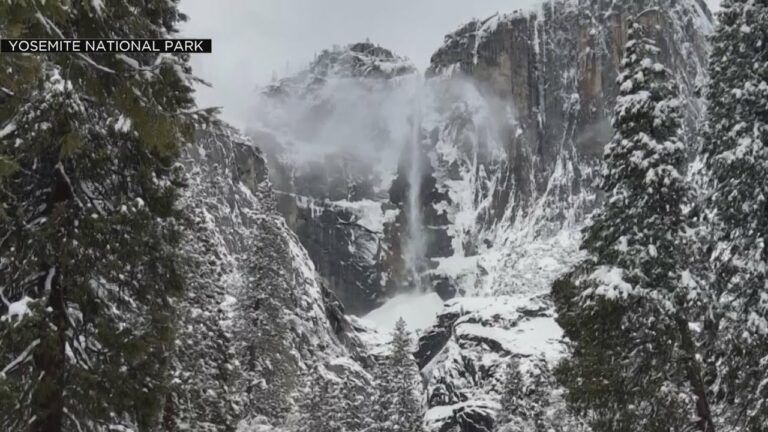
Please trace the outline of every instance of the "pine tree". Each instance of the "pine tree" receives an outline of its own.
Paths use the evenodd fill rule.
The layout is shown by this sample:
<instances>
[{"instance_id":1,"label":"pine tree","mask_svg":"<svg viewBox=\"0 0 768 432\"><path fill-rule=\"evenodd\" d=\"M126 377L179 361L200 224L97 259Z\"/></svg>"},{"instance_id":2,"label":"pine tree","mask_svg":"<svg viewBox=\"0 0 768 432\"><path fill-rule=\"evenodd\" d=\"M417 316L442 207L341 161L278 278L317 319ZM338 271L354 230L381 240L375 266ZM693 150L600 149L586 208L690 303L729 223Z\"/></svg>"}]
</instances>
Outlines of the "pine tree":
<instances>
[{"instance_id":1,"label":"pine tree","mask_svg":"<svg viewBox=\"0 0 768 432\"><path fill-rule=\"evenodd\" d=\"M410 350L412 341L405 322L401 317L396 324L390 344L390 353L384 364L377 370L377 395L371 416L374 425L368 429L372 432L419 432L423 430L423 409L417 393L421 383L413 357Z\"/></svg>"},{"instance_id":2,"label":"pine tree","mask_svg":"<svg viewBox=\"0 0 768 432\"><path fill-rule=\"evenodd\" d=\"M346 377L340 384L338 409L339 413L339 421L344 432L360 432L366 429L370 424L370 413L371 409L370 404L370 392L366 386L356 382L352 377Z\"/></svg>"},{"instance_id":3,"label":"pine tree","mask_svg":"<svg viewBox=\"0 0 768 432\"><path fill-rule=\"evenodd\" d=\"M497 422L502 427L516 422L515 426L522 427L518 422L522 416L520 415L525 403L524 397L525 393L524 388L525 384L523 380L523 376L520 370L519 360L515 358L509 363L500 402L501 407Z\"/></svg>"},{"instance_id":4,"label":"pine tree","mask_svg":"<svg viewBox=\"0 0 768 432\"><path fill-rule=\"evenodd\" d=\"M554 387L551 372L544 358L539 358L532 364L525 374L521 371L519 359L514 358L509 363L500 402L501 409L498 418L498 424L503 432L549 432L552 428L547 413L550 407L551 392Z\"/></svg>"},{"instance_id":5,"label":"pine tree","mask_svg":"<svg viewBox=\"0 0 768 432\"><path fill-rule=\"evenodd\" d=\"M241 416L242 395L240 365L236 355L231 330L231 314L234 305L230 296L227 277L237 270L230 267L234 264L227 262L222 237L213 236L208 226L210 215L202 202L184 203L189 217L194 220L188 224L188 237L182 249L190 267L186 273L186 295L176 303L179 310L177 317L178 328L171 360L172 381L164 408L163 423L164 430L169 432L184 430L185 425L194 424L197 432L232 432L236 430Z\"/></svg>"},{"instance_id":6,"label":"pine tree","mask_svg":"<svg viewBox=\"0 0 768 432\"><path fill-rule=\"evenodd\" d=\"M320 367L316 366L306 376L307 387L303 390L298 406L300 417L297 432L347 432L341 421L341 406L340 385L324 375L325 370Z\"/></svg>"},{"instance_id":7,"label":"pine tree","mask_svg":"<svg viewBox=\"0 0 768 432\"><path fill-rule=\"evenodd\" d=\"M174 310L172 300L185 288L177 250L180 234L175 200L179 175L174 164L179 151L204 113L193 114L192 80L186 57L150 54L135 56L105 54L97 56L42 53L33 56L0 55L0 237L0 429L54 432L65 430L98 431L122 427L142 431L156 429L167 384L167 356L174 333ZM162 38L175 33L175 26L182 18L173 0L109 2L0 2L0 31L4 37L51 38Z\"/></svg>"},{"instance_id":8,"label":"pine tree","mask_svg":"<svg viewBox=\"0 0 768 432\"><path fill-rule=\"evenodd\" d=\"M679 102L667 69L655 61L659 50L647 39L641 26L630 22L628 39L618 82L620 91L613 120L615 134L605 151L600 187L606 194L603 206L586 229L582 247L591 255L573 273L558 281L553 288L559 322L572 342L572 353L558 368L557 375L568 391L567 400L576 411L587 416L594 431L658 431L683 430L692 426L701 431L714 430L696 355L697 346L689 328L690 315L697 307L698 292L688 269L686 216L683 211L690 201L690 193L681 172L686 160L686 151L679 137L680 122Z\"/></svg>"},{"instance_id":9,"label":"pine tree","mask_svg":"<svg viewBox=\"0 0 768 432\"><path fill-rule=\"evenodd\" d=\"M254 227L253 250L246 266L244 289L237 303L236 333L238 358L242 359L243 385L248 399L243 410L251 415L259 415L268 418L272 424L281 424L294 409L292 397L299 384L300 364L292 336L293 332L289 319L287 306L298 300L291 298L296 277L291 272L289 246L280 226L268 217L257 221Z\"/></svg>"},{"instance_id":10,"label":"pine tree","mask_svg":"<svg viewBox=\"0 0 768 432\"><path fill-rule=\"evenodd\" d=\"M718 399L731 406L729 423L754 431L764 431L768 426L768 298L767 292L768 237L768 97L768 3L764 0L724 0L718 15L718 27L711 40L712 44L709 69L710 81L707 92L708 106L708 121L703 142L703 152L712 181L712 192L707 203L711 212L714 243L712 256L705 259L713 263L714 284L716 295L714 321L710 349L713 379Z\"/></svg>"}]
</instances>

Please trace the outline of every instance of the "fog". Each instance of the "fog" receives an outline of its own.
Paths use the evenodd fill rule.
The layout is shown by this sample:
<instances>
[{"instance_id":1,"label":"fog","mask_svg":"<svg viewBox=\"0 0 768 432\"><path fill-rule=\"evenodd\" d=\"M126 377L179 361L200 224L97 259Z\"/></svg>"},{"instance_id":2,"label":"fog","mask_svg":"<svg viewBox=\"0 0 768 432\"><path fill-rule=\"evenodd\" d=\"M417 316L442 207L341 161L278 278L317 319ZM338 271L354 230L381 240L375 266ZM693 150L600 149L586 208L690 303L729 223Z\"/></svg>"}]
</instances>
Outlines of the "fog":
<instances>
[{"instance_id":1,"label":"fog","mask_svg":"<svg viewBox=\"0 0 768 432\"><path fill-rule=\"evenodd\" d=\"M482 128L486 136L492 135L500 141L501 129L511 121L511 106L484 95L470 82L459 77L424 80L420 71L387 80L372 79L331 78L322 86L313 90L309 95L303 92L307 83L301 82L289 92L278 97L259 93L253 94L246 116L248 125L246 131L253 136L260 135L260 144L266 151L278 156L289 166L309 165L330 162L337 167L339 158L354 158L357 164L373 171L362 175L370 174L378 178L379 184L375 185L385 195L401 163L413 163L417 157L415 151L404 151L405 146L419 146L422 141L435 138L427 136L435 130L441 130L450 120L461 116L478 128ZM418 176L419 172L411 167L404 170L412 176Z\"/></svg>"}]
</instances>

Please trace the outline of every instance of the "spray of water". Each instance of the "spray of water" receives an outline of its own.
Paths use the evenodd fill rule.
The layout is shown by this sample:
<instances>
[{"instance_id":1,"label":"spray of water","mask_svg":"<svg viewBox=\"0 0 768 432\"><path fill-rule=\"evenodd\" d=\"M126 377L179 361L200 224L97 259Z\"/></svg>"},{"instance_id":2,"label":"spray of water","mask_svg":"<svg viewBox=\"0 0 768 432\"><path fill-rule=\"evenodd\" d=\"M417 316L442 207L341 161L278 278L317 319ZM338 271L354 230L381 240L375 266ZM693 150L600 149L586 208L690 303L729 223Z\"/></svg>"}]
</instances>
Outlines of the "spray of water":
<instances>
[{"instance_id":1,"label":"spray of water","mask_svg":"<svg viewBox=\"0 0 768 432\"><path fill-rule=\"evenodd\" d=\"M350 161L350 171L350 179L372 182L373 193L367 199L387 202L394 179L404 177L406 188L402 205L404 225L399 244L404 269L399 282L400 291L417 294L429 291L426 274L430 261L427 257L430 235L425 218L425 201L422 190L432 158L438 159L437 150L428 144L425 131L439 130L451 121L449 117L471 118L478 130L493 136L508 136L508 131L495 125L508 125L506 102L490 100L470 82L457 77L424 79L419 73L388 80L327 77L324 84L308 94L302 91L288 92L277 97L261 95L256 98L249 127L252 133L263 132L257 143L296 172L312 169L324 173L317 166L329 162L329 169L337 169L340 157ZM451 194L456 213L453 232L454 251L462 251L463 235L473 229L476 209L475 185L470 180L465 187L455 186ZM465 178L472 179L477 162L470 159ZM390 213L370 213L370 220L379 220ZM459 151L450 157L464 157ZM466 139L461 136L447 139ZM352 207L356 203L344 203Z\"/></svg>"},{"instance_id":2,"label":"spray of water","mask_svg":"<svg viewBox=\"0 0 768 432\"><path fill-rule=\"evenodd\" d=\"M416 292L423 292L422 276L426 250L426 241L423 228L422 201L421 191L422 185L424 160L421 139L421 92L418 86L414 96L414 106L412 118L410 138L408 144L409 148L410 164L408 172L408 197L406 205L408 228L408 239L406 251L406 264L409 271L412 283L412 290Z\"/></svg>"}]
</instances>

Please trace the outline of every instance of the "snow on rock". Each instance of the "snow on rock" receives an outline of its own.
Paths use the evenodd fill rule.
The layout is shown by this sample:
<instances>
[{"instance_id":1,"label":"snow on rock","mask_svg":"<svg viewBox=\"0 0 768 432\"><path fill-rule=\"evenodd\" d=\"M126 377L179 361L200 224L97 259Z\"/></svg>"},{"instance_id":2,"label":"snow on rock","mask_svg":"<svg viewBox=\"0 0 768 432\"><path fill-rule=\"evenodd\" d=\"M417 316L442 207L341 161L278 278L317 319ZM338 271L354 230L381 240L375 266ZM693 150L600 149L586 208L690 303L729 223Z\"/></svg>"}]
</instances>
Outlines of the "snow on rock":
<instances>
[{"instance_id":1,"label":"snow on rock","mask_svg":"<svg viewBox=\"0 0 768 432\"><path fill-rule=\"evenodd\" d=\"M518 358L522 370L530 369L541 362L552 365L562 356L564 348L561 329L555 323L549 299L546 295L517 294L508 296L456 298L447 302L444 309L438 316L436 325L428 329L421 335L416 356L426 383L429 409L426 420L429 430L440 430L446 424L493 424L505 378L506 368L512 358Z\"/></svg>"},{"instance_id":2,"label":"snow on rock","mask_svg":"<svg viewBox=\"0 0 768 432\"><path fill-rule=\"evenodd\" d=\"M308 197L296 196L298 206L309 209L312 215L318 215L327 209L331 209L336 211L349 213L352 217L348 220L342 220L343 223L355 224L373 233L382 233L384 229L384 225L386 218L392 216L387 216L384 208L382 202L365 199L357 201L341 200L336 201L326 200L316 200Z\"/></svg>"},{"instance_id":3,"label":"snow on rock","mask_svg":"<svg viewBox=\"0 0 768 432\"><path fill-rule=\"evenodd\" d=\"M435 331L448 331L447 342L452 342L464 347L472 346L479 348L487 354L495 354L505 357L512 355L522 357L542 356L556 360L562 353L562 332L554 321L548 296L515 295L517 296L480 297L463 297L450 300L438 317L438 324L424 333L420 339L420 351L416 354L423 366L423 371L429 375L443 367L441 355L446 354L439 351L439 345L433 345ZM431 351L422 350L430 345Z\"/></svg>"},{"instance_id":4,"label":"snow on rock","mask_svg":"<svg viewBox=\"0 0 768 432\"><path fill-rule=\"evenodd\" d=\"M396 323L401 317L405 320L409 331L413 332L417 332L427 328L434 323L436 317L443 307L443 300L434 292L428 293L413 293L401 294L391 299L380 307L367 314L364 319L374 324L381 331L389 332L394 329Z\"/></svg>"},{"instance_id":5,"label":"snow on rock","mask_svg":"<svg viewBox=\"0 0 768 432\"><path fill-rule=\"evenodd\" d=\"M285 214L290 226L296 233L318 271L327 281L330 289L339 299L348 313L357 314L364 313L383 303L390 280L390 272L385 265L388 250L385 239L385 225L391 222L394 210L387 207L385 203L368 199L358 201L318 199L301 195L284 193L279 195L279 209Z\"/></svg>"},{"instance_id":6,"label":"snow on rock","mask_svg":"<svg viewBox=\"0 0 768 432\"><path fill-rule=\"evenodd\" d=\"M484 258L481 262L490 276L477 285L475 292L487 295L548 292L553 282L586 255L579 249L581 235L579 225L565 227L553 235L540 236L514 228L502 233L504 237ZM533 222L531 225L520 224L524 227L536 226Z\"/></svg>"},{"instance_id":7,"label":"snow on rock","mask_svg":"<svg viewBox=\"0 0 768 432\"><path fill-rule=\"evenodd\" d=\"M468 340L484 340L493 341L499 344L499 348L505 351L525 356L543 355L548 358L558 358L562 353L562 349L558 345L562 335L562 331L551 316L544 318L537 318L518 325L513 331L497 327L487 327L480 324L467 323L455 327L456 337Z\"/></svg>"},{"instance_id":8,"label":"snow on rock","mask_svg":"<svg viewBox=\"0 0 768 432\"><path fill-rule=\"evenodd\" d=\"M433 431L437 430L441 431L446 430L446 425L449 428L458 426L461 430L474 431L493 430L493 417L500 407L498 402L494 400L473 400L471 401L461 402L449 405L443 405L429 408L425 415L425 424L428 430Z\"/></svg>"},{"instance_id":9,"label":"snow on rock","mask_svg":"<svg viewBox=\"0 0 768 432\"><path fill-rule=\"evenodd\" d=\"M390 349L389 344L391 338L390 334L378 328L375 323L359 317L349 316L348 318L350 321L356 337L361 340L367 352L374 356L379 357L387 355Z\"/></svg>"}]
</instances>

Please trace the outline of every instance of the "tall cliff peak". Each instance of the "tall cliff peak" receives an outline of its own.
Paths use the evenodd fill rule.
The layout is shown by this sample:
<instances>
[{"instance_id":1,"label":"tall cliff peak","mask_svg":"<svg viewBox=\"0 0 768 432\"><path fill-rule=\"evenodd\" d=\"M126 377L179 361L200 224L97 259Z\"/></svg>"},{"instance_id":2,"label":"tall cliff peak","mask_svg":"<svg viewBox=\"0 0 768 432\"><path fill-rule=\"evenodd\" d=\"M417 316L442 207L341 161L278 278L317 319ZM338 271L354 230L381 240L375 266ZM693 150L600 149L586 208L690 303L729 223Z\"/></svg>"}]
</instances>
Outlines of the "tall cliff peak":
<instances>
[{"instance_id":1,"label":"tall cliff peak","mask_svg":"<svg viewBox=\"0 0 768 432\"><path fill-rule=\"evenodd\" d=\"M381 79L385 80L416 73L417 69L409 59L395 54L390 50L370 42L364 41L322 50L307 67L295 74L275 81L264 89L265 94L274 97L286 96L298 92L310 92L318 90L330 80L339 79Z\"/></svg>"}]
</instances>

